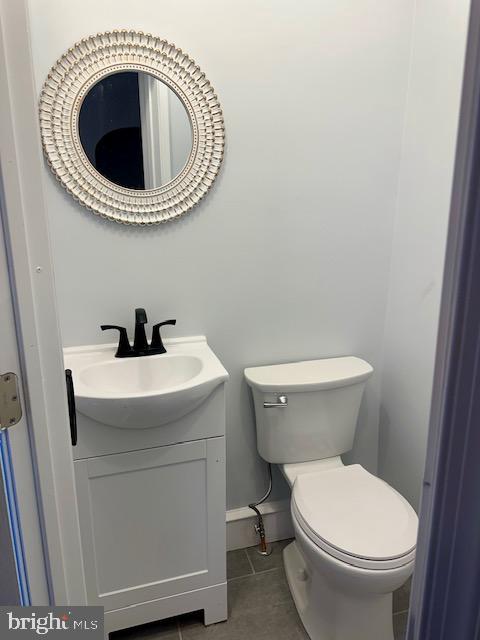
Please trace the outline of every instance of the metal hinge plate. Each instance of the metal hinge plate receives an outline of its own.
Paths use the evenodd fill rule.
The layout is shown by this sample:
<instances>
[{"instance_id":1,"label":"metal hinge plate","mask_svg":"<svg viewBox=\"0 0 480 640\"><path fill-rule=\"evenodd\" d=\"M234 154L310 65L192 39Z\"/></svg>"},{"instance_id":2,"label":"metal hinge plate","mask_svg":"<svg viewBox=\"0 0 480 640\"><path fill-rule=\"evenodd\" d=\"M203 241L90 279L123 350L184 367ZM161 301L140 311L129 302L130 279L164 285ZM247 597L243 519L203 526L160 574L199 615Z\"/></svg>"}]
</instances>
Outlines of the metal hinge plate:
<instances>
[{"instance_id":1,"label":"metal hinge plate","mask_svg":"<svg viewBox=\"0 0 480 640\"><path fill-rule=\"evenodd\" d=\"M22 412L18 387L18 380L17 375L11 372L0 375L0 431L13 426L19 422L22 416Z\"/></svg>"}]
</instances>

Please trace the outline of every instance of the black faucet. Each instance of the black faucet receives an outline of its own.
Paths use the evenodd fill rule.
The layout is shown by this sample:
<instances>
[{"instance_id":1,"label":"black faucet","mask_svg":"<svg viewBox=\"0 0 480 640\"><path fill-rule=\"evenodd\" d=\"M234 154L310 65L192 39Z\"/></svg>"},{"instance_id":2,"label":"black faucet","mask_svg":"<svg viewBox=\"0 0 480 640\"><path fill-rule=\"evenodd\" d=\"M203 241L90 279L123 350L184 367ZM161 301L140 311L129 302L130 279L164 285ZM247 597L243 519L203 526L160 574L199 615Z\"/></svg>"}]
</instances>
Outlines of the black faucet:
<instances>
[{"instance_id":1,"label":"black faucet","mask_svg":"<svg viewBox=\"0 0 480 640\"><path fill-rule=\"evenodd\" d=\"M145 331L145 325L148 321L145 309L141 308L135 308L135 325L134 338L133 351L139 355L146 355L145 353L148 349L148 344Z\"/></svg>"},{"instance_id":2,"label":"black faucet","mask_svg":"<svg viewBox=\"0 0 480 640\"><path fill-rule=\"evenodd\" d=\"M138 307L135 311L135 324L134 343L132 347L129 341L126 328L115 325L101 325L102 330L114 329L119 331L119 341L117 350L115 357L121 358L126 357L136 357L161 354L166 352L160 333L160 327L167 325L176 325L176 319L168 320L154 325L152 329L152 337L150 345L146 339L145 325L148 321L145 309Z\"/></svg>"}]
</instances>

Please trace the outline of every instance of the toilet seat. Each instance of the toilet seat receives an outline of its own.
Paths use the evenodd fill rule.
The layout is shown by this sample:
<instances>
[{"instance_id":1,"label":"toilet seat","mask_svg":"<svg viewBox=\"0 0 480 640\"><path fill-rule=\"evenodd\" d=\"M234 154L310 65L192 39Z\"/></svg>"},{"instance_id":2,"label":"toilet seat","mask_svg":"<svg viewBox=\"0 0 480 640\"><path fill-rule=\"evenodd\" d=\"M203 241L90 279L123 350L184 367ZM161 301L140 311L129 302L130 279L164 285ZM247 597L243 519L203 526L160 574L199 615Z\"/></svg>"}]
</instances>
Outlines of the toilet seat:
<instances>
[{"instance_id":1,"label":"toilet seat","mask_svg":"<svg viewBox=\"0 0 480 640\"><path fill-rule=\"evenodd\" d=\"M324 471L301 474L296 478L292 495L292 512L298 524L313 543L332 556L349 564L360 568L381 570L399 567L413 561L415 554L418 518L410 504L394 489L356 464Z\"/></svg>"}]
</instances>

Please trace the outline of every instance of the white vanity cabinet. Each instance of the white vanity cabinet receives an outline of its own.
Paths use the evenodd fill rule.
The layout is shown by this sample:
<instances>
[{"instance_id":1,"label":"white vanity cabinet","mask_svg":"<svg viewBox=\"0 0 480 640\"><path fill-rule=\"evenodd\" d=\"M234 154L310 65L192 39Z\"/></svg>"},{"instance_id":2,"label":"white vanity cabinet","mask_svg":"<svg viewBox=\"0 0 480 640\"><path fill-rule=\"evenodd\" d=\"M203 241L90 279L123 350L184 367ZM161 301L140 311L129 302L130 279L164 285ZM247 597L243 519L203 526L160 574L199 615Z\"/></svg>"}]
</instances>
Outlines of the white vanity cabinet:
<instances>
[{"instance_id":1,"label":"white vanity cabinet","mask_svg":"<svg viewBox=\"0 0 480 640\"><path fill-rule=\"evenodd\" d=\"M78 445L73 448L84 570L88 604L104 606L106 633L195 610L204 610L206 625L227 618L226 567L225 478L225 413L224 384L226 375L201 405L181 419L157 428L141 429L117 428L103 424L77 412Z\"/></svg>"},{"instance_id":2,"label":"white vanity cabinet","mask_svg":"<svg viewBox=\"0 0 480 640\"><path fill-rule=\"evenodd\" d=\"M224 437L76 461L76 473L79 511L84 552L84 564L89 603L101 605L109 611L225 582L224 558L217 558L225 527L224 488Z\"/></svg>"}]
</instances>

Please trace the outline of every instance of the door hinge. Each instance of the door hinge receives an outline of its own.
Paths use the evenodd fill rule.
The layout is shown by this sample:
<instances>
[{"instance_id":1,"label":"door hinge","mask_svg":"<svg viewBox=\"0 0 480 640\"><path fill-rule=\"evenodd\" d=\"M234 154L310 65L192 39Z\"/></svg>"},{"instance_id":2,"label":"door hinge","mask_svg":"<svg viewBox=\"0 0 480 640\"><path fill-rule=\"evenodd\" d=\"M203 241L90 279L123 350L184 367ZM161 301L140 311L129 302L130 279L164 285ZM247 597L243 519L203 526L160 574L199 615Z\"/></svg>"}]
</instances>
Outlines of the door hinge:
<instances>
[{"instance_id":1,"label":"door hinge","mask_svg":"<svg viewBox=\"0 0 480 640\"><path fill-rule=\"evenodd\" d=\"M18 386L18 379L16 373L8 372L0 376L0 430L4 430L17 424L20 420L22 416L22 411Z\"/></svg>"}]
</instances>

